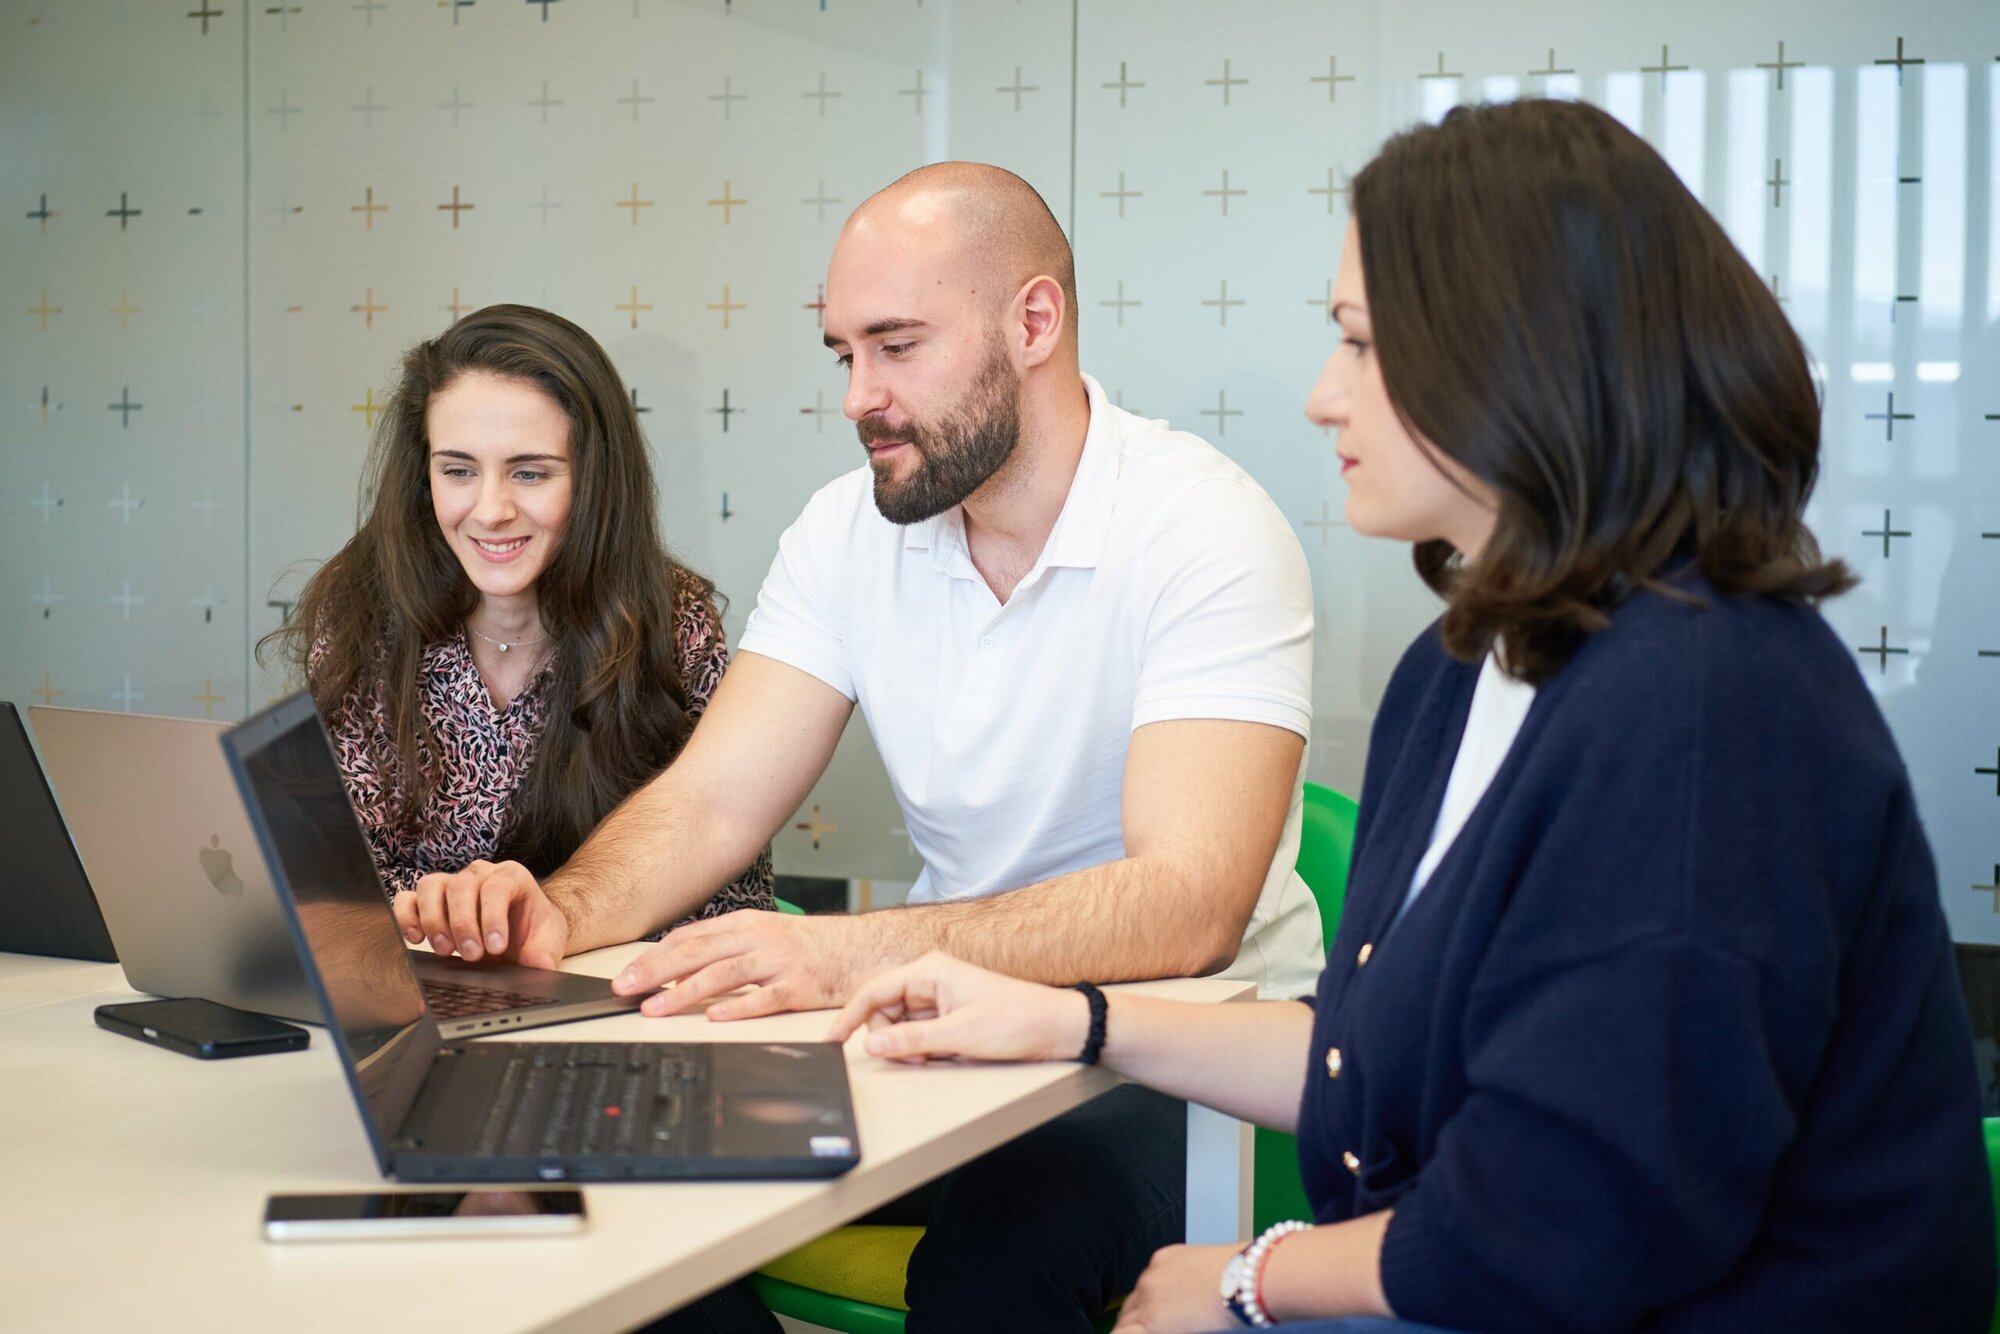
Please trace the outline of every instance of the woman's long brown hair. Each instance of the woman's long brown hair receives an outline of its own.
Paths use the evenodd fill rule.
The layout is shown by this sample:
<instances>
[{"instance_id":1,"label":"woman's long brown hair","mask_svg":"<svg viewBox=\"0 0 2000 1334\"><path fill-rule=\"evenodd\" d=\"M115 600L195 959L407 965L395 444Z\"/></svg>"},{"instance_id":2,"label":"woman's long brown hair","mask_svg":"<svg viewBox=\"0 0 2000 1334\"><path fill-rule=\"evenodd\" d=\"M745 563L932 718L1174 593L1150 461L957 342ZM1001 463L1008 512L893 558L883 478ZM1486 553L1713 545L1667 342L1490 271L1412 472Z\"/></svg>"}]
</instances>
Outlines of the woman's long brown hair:
<instances>
[{"instance_id":1,"label":"woman's long brown hair","mask_svg":"<svg viewBox=\"0 0 2000 1334\"><path fill-rule=\"evenodd\" d=\"M375 433L363 481L357 534L307 581L292 617L259 647L275 644L309 688L330 725L380 691L394 753L374 757L382 773L394 776L395 811L414 830L439 779L437 742L420 709L419 674L426 647L457 635L480 599L440 531L430 496L426 414L432 398L467 372L478 371L533 385L569 419L573 494L567 523L536 588L540 619L552 642L547 721L529 772L514 795L498 855L519 860L540 876L555 870L619 801L676 757L691 727L675 638L677 567L660 540L654 479L634 408L608 355L582 328L548 311L500 304L476 311L404 355L400 382ZM713 587L696 577L690 583L712 597Z\"/></svg>"},{"instance_id":2,"label":"woman's long brown hair","mask_svg":"<svg viewBox=\"0 0 2000 1334\"><path fill-rule=\"evenodd\" d=\"M1823 561L1802 514L1818 473L1821 409L1803 346L1768 288L1659 154L1605 111L1580 102L1532 100L1451 110L1441 123L1398 134L1354 180L1352 197L1378 358L1387 393L1413 434L1484 482L1499 498L1494 534L1471 567L1442 540L1417 545L1418 573L1449 602L1441 630L1448 651L1470 661L1499 643L1509 673L1536 684L1553 674L1624 596L1691 562L1715 590L1815 602L1851 587L1854 577L1840 561Z\"/></svg>"}]
</instances>

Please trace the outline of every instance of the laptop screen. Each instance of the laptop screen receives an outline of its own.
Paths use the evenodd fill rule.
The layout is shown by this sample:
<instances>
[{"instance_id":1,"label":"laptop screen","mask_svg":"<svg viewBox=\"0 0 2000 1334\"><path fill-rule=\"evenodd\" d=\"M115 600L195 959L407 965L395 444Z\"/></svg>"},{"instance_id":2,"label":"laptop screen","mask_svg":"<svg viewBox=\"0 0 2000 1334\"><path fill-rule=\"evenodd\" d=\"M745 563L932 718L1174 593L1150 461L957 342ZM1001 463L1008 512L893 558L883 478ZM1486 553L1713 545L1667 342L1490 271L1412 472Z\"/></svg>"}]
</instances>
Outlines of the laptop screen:
<instances>
[{"instance_id":1,"label":"laptop screen","mask_svg":"<svg viewBox=\"0 0 2000 1334\"><path fill-rule=\"evenodd\" d=\"M442 1042L395 923L362 830L352 810L333 750L309 695L302 691L250 718L224 736L223 743L298 942L305 971L317 989L384 1172L390 1167L389 1149Z\"/></svg>"}]
</instances>

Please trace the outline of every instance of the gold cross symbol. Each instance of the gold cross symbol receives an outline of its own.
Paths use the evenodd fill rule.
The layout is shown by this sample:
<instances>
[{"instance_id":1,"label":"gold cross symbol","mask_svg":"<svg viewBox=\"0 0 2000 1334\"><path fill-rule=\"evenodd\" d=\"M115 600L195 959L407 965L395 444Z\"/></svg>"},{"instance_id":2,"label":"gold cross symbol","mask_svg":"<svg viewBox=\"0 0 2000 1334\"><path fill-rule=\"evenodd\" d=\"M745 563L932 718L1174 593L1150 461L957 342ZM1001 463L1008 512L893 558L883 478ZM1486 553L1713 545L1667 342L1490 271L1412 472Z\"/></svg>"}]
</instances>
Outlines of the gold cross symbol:
<instances>
[{"instance_id":1,"label":"gold cross symbol","mask_svg":"<svg viewBox=\"0 0 2000 1334\"><path fill-rule=\"evenodd\" d=\"M129 294L121 288L121 301L119 305L108 308L110 313L118 315L121 320L121 326L123 330L129 331L129 319L131 315L143 312L143 308L129 304Z\"/></svg>"},{"instance_id":2,"label":"gold cross symbol","mask_svg":"<svg viewBox=\"0 0 2000 1334\"><path fill-rule=\"evenodd\" d=\"M638 316L641 311L651 311L655 306L651 303L638 303L637 298L637 290L635 285L631 287L631 296L628 302L615 305L614 309L629 312L630 316L630 327L636 331L638 325Z\"/></svg>"},{"instance_id":3,"label":"gold cross symbol","mask_svg":"<svg viewBox=\"0 0 2000 1334\"><path fill-rule=\"evenodd\" d=\"M655 201L638 199L637 182L633 182L631 197L624 201L615 201L614 206L630 209L632 226L636 227L638 219L638 209L645 207L653 207Z\"/></svg>"},{"instance_id":4,"label":"gold cross symbol","mask_svg":"<svg viewBox=\"0 0 2000 1334\"><path fill-rule=\"evenodd\" d=\"M469 304L461 303L459 295L459 287L453 286L451 303L444 308L451 312L454 321L462 317L463 313L472 308Z\"/></svg>"},{"instance_id":5,"label":"gold cross symbol","mask_svg":"<svg viewBox=\"0 0 2000 1334\"><path fill-rule=\"evenodd\" d=\"M387 211L388 206L374 204L372 186L366 188L364 204L351 206L350 211L360 212L364 214L365 229L372 231L373 212Z\"/></svg>"},{"instance_id":6,"label":"gold cross symbol","mask_svg":"<svg viewBox=\"0 0 2000 1334\"><path fill-rule=\"evenodd\" d=\"M450 203L442 203L435 207L441 211L450 211L452 215L452 226L454 230L458 229L462 211L476 207L474 204L460 202L460 187L454 183L452 199Z\"/></svg>"},{"instance_id":7,"label":"gold cross symbol","mask_svg":"<svg viewBox=\"0 0 2000 1334\"><path fill-rule=\"evenodd\" d=\"M722 301L718 303L708 303L706 308L712 311L720 311L723 318L723 326L727 331L731 326L731 312L748 308L742 303L732 303L730 293L732 288L725 282Z\"/></svg>"},{"instance_id":8,"label":"gold cross symbol","mask_svg":"<svg viewBox=\"0 0 2000 1334\"><path fill-rule=\"evenodd\" d=\"M719 206L723 209L725 226L731 221L733 207L747 205L747 200L732 197L731 182L726 179L721 198L706 201L711 206Z\"/></svg>"},{"instance_id":9,"label":"gold cross symbol","mask_svg":"<svg viewBox=\"0 0 2000 1334\"><path fill-rule=\"evenodd\" d=\"M364 403L359 405L351 405L350 410L363 412L365 419L365 428L372 431L374 415L385 411L388 405L384 403L378 404L373 398L372 385L367 389Z\"/></svg>"},{"instance_id":10,"label":"gold cross symbol","mask_svg":"<svg viewBox=\"0 0 2000 1334\"><path fill-rule=\"evenodd\" d=\"M224 701L227 697L213 693L212 678L206 678L204 692L192 697L193 702L202 704L204 708L204 717L213 719L213 704Z\"/></svg>"},{"instance_id":11,"label":"gold cross symbol","mask_svg":"<svg viewBox=\"0 0 2000 1334\"><path fill-rule=\"evenodd\" d=\"M53 687L51 673L44 671L44 685L30 692L45 705L53 705L55 699L62 697L66 692Z\"/></svg>"},{"instance_id":12,"label":"gold cross symbol","mask_svg":"<svg viewBox=\"0 0 2000 1334\"><path fill-rule=\"evenodd\" d=\"M373 314L387 311L387 306L374 303L372 299L372 286L367 288L364 303L354 305L349 308L352 312L364 314L366 328L372 331Z\"/></svg>"},{"instance_id":13,"label":"gold cross symbol","mask_svg":"<svg viewBox=\"0 0 2000 1334\"><path fill-rule=\"evenodd\" d=\"M826 833L837 832L837 827L830 824L823 823L821 817L821 807L816 803L812 809L812 818L810 822L801 822L794 824L796 829L811 833L813 849L817 850L821 847L820 836Z\"/></svg>"},{"instance_id":14,"label":"gold cross symbol","mask_svg":"<svg viewBox=\"0 0 2000 1334\"><path fill-rule=\"evenodd\" d=\"M46 331L48 326L48 317L53 314L61 313L62 308L49 306L47 298L46 290L41 291L40 304L35 307L28 308L27 313L40 317L40 331Z\"/></svg>"}]
</instances>

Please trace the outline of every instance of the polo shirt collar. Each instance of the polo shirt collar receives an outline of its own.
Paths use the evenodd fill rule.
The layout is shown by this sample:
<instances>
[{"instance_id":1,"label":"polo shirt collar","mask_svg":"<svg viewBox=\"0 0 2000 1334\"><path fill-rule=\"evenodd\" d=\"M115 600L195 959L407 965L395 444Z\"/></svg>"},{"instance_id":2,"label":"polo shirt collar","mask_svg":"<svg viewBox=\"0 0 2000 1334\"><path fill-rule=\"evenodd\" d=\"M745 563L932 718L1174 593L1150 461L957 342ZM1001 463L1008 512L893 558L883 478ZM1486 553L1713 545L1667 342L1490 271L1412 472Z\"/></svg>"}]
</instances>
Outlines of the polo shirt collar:
<instances>
[{"instance_id":1,"label":"polo shirt collar","mask_svg":"<svg viewBox=\"0 0 2000 1334\"><path fill-rule=\"evenodd\" d=\"M1095 568L1102 558L1117 494L1121 444L1119 425L1099 383L1087 373L1081 377L1088 398L1089 422L1080 459L1062 510L1036 564L1037 568L1058 567ZM942 568L953 565L955 556L968 561L962 507L957 506L905 529L904 549L932 551L934 564Z\"/></svg>"}]
</instances>

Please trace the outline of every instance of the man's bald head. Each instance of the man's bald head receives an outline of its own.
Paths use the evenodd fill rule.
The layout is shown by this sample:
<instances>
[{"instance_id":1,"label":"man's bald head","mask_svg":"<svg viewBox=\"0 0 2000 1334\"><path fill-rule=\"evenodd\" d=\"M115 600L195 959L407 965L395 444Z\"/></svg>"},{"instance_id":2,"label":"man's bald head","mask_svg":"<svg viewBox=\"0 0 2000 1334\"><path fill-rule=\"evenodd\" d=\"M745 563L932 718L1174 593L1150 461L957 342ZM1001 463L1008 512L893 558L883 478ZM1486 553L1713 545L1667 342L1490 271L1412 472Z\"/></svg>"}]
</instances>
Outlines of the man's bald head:
<instances>
[{"instance_id":1,"label":"man's bald head","mask_svg":"<svg viewBox=\"0 0 2000 1334\"><path fill-rule=\"evenodd\" d=\"M1020 176L993 165L946 161L916 169L867 199L849 218L842 232L880 228L943 226L952 240L953 257L972 281L997 301L1009 298L1030 279L1044 274L1060 284L1068 310L1067 328L1074 337L1077 299L1072 251L1059 223L1039 193Z\"/></svg>"}]
</instances>

